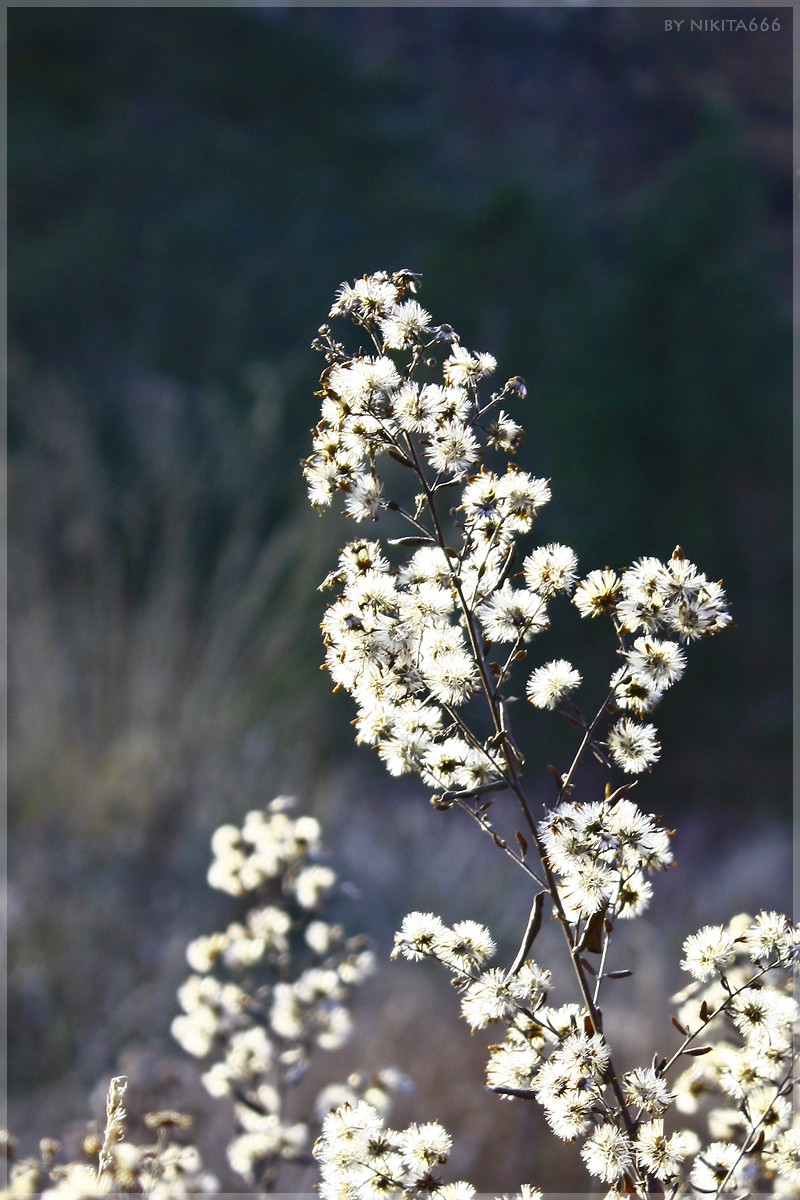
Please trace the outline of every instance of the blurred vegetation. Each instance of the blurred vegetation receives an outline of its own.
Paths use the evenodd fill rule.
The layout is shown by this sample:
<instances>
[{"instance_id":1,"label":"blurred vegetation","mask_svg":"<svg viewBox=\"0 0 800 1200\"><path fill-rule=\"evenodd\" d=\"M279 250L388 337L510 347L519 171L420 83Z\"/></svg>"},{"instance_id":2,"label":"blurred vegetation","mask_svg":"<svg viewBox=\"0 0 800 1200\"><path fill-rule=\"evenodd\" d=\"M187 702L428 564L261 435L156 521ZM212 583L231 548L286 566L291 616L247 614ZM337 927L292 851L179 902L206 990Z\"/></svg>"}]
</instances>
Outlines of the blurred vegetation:
<instances>
[{"instance_id":1,"label":"blurred vegetation","mask_svg":"<svg viewBox=\"0 0 800 1200\"><path fill-rule=\"evenodd\" d=\"M183 942L214 919L202 886L208 830L287 786L307 788L325 806L324 773L349 768L353 750L348 705L319 673L317 585L351 526L306 514L298 464L316 416L315 359L307 348L340 280L382 267L422 269L424 306L529 384L521 464L552 478L554 498L538 533L576 546L582 566L625 565L640 554L668 555L676 542L730 593L738 629L697 651L679 694L660 720L667 765L646 784L649 803L671 815L703 805L725 825L790 816L790 325L777 281L789 253L770 211L772 180L746 150L743 112L708 106L666 145L647 186L625 194L563 193L544 159L540 184L484 137L479 188L468 173L443 167L464 115L431 120L430 95L393 67L360 69L319 19L236 9L12 9L8 12L11 674L10 830L17 851L11 878L20 912L9 984L16 1046L11 1087L29 1089L70 1069L93 1080L127 1037L166 1039ZM541 643L543 655L576 638L599 679L608 672L610 644L568 611ZM564 754L569 734L520 711L536 768ZM487 54L516 35L511 18L470 14L461 22L477 45L491 23ZM557 35L580 45L581 13ZM145 991L120 1014L120 998L137 985Z\"/></svg>"}]
</instances>

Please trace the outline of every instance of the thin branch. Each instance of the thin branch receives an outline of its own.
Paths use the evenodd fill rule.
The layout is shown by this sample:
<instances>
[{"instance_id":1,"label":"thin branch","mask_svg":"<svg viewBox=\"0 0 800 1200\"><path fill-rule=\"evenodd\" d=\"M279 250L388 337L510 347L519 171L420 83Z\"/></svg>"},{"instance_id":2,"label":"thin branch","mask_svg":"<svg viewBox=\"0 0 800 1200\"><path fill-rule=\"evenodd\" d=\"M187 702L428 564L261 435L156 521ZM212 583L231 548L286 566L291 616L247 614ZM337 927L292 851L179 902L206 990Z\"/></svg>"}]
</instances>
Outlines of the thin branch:
<instances>
[{"instance_id":1,"label":"thin branch","mask_svg":"<svg viewBox=\"0 0 800 1200\"><path fill-rule=\"evenodd\" d=\"M502 1086L495 1086L485 1085L485 1090L491 1093L531 1100L536 1099L536 1093L533 1091Z\"/></svg>"},{"instance_id":2,"label":"thin branch","mask_svg":"<svg viewBox=\"0 0 800 1200\"><path fill-rule=\"evenodd\" d=\"M542 888L546 889L547 885L539 877L532 868L513 852L502 839L499 839L489 824L483 820L482 816L462 801L456 801L457 806L462 808L491 838L506 855Z\"/></svg>"},{"instance_id":3,"label":"thin branch","mask_svg":"<svg viewBox=\"0 0 800 1200\"><path fill-rule=\"evenodd\" d=\"M733 1175L741 1159L748 1151L748 1145L754 1145L752 1138L763 1125L771 1109L771 1105L765 1112L755 1126L750 1130L736 1159L732 1164L722 1182L718 1185L715 1196L719 1196ZM792 1056L789 1068L777 1088L774 1099L778 1099L791 1078L797 1058L797 1051Z\"/></svg>"},{"instance_id":4,"label":"thin branch","mask_svg":"<svg viewBox=\"0 0 800 1200\"><path fill-rule=\"evenodd\" d=\"M593 999L596 1006L598 1002L601 984L604 978L603 974L605 966L610 940L610 934L606 928L604 935L604 940L602 952Z\"/></svg>"},{"instance_id":5,"label":"thin branch","mask_svg":"<svg viewBox=\"0 0 800 1200\"><path fill-rule=\"evenodd\" d=\"M747 988L780 963L774 963L763 968L737 989L727 993L726 997L715 1010L708 1015L704 1023L693 1032L688 1034L679 1048L666 1064L661 1072L664 1076L695 1038L708 1027L715 1018L723 1012L731 1001L741 992Z\"/></svg>"},{"instance_id":6,"label":"thin branch","mask_svg":"<svg viewBox=\"0 0 800 1200\"><path fill-rule=\"evenodd\" d=\"M591 742L594 731L614 694L612 688L591 723L586 730L577 752L566 774L563 778L559 793L559 799L566 794L574 773L585 751Z\"/></svg>"},{"instance_id":7,"label":"thin branch","mask_svg":"<svg viewBox=\"0 0 800 1200\"><path fill-rule=\"evenodd\" d=\"M464 800L489 794L493 792L499 792L508 789L509 785L507 781L503 780L481 785L465 790L443 792L439 800L446 801Z\"/></svg>"}]
</instances>

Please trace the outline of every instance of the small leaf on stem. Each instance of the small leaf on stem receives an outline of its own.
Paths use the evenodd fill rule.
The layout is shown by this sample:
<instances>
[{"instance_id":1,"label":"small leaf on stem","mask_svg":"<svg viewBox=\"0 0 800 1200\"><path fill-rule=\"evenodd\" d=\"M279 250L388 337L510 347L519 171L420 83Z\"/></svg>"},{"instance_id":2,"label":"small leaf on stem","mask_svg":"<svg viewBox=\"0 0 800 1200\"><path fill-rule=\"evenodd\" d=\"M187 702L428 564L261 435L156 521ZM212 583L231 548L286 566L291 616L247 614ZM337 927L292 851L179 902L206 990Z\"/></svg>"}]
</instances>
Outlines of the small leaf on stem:
<instances>
[{"instance_id":1,"label":"small leaf on stem","mask_svg":"<svg viewBox=\"0 0 800 1200\"><path fill-rule=\"evenodd\" d=\"M553 777L553 778L560 793L563 786L563 780L562 776L553 765L548 764L548 769Z\"/></svg>"},{"instance_id":2,"label":"small leaf on stem","mask_svg":"<svg viewBox=\"0 0 800 1200\"><path fill-rule=\"evenodd\" d=\"M414 470L414 466L410 459L397 448L390 445L387 449L387 453L391 458L405 467Z\"/></svg>"},{"instance_id":3,"label":"small leaf on stem","mask_svg":"<svg viewBox=\"0 0 800 1200\"><path fill-rule=\"evenodd\" d=\"M601 936L603 929L604 920L602 911L592 915L587 925L579 946L579 950L598 954L602 953L602 943Z\"/></svg>"}]
</instances>

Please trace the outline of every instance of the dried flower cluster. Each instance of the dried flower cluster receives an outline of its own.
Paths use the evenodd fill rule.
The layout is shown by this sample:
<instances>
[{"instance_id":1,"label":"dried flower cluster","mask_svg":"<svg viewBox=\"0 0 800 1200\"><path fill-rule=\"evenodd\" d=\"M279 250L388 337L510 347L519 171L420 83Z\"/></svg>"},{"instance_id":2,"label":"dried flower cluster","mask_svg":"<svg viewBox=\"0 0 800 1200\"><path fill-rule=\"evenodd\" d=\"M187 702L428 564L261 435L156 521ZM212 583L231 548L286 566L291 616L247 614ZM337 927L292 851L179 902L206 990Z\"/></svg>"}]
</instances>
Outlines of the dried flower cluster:
<instances>
[{"instance_id":1,"label":"dried flower cluster","mask_svg":"<svg viewBox=\"0 0 800 1200\"><path fill-rule=\"evenodd\" d=\"M15 1139L4 1132L3 1143L9 1163L7 1197L25 1197L39 1194L47 1200L89 1200L114 1193L141 1193L155 1200L167 1200L190 1195L219 1193L219 1181L204 1169L196 1146L173 1142L171 1132L191 1127L193 1120L191 1116L169 1110L145 1114L145 1123L154 1133L156 1140L152 1145L138 1146L125 1140L125 1111L121 1103L128 1083L124 1076L111 1080L108 1094L106 1125L103 1134L91 1129L83 1143L84 1161L54 1164L61 1146L59 1142L49 1138L41 1139L38 1158L15 1159Z\"/></svg>"},{"instance_id":2,"label":"dried flower cluster","mask_svg":"<svg viewBox=\"0 0 800 1200\"><path fill-rule=\"evenodd\" d=\"M356 1197L360 1200L381 1200L388 1195L407 1198L429 1197L433 1200L472 1200L476 1189L466 1182L443 1183L437 1172L446 1163L451 1147L451 1137L437 1121L421 1125L413 1124L401 1132L388 1128L371 1104L360 1102L353 1106L346 1105L328 1114L324 1120L322 1134L314 1149L314 1154L321 1164L320 1193L324 1200L341 1200L345 1197ZM541 1200L541 1191L524 1185L514 1200Z\"/></svg>"},{"instance_id":3,"label":"dried flower cluster","mask_svg":"<svg viewBox=\"0 0 800 1200\"><path fill-rule=\"evenodd\" d=\"M616 920L635 918L648 906L652 889L646 874L672 864L669 833L628 798L631 782L579 801L575 770L588 751L608 769L638 776L659 761L660 746L649 716L685 670L689 644L731 625L724 590L697 569L678 546L667 560L643 557L624 570L592 570L581 579L575 552L557 542L533 548L518 562L517 544L550 496L550 484L509 462L524 433L509 411L526 397L525 383L517 376L487 397L482 389L497 365L491 355L467 351L451 326L437 325L415 299L417 275L376 273L341 287L330 315L350 319L365 342L351 353L324 324L315 343L328 363L321 377L322 418L304 469L312 504L323 509L339 495L346 513L358 522L390 515L401 535L349 543L323 586L338 588L322 622L328 670L357 703L357 740L374 746L392 775L418 771L438 810L463 810L537 888L519 951L509 969L487 966L496 949L488 930L471 920L448 927L433 913L410 913L396 936L394 955L437 958L452 974L471 1028L505 1027L505 1040L489 1049L488 1086L505 1098L538 1101L558 1138L577 1143L588 1174L612 1186L609 1195L719 1195L744 1188L793 1195L800 1184L800 1129L792 1122L797 1008L790 994L799 938L785 917L770 913L703 930L686 940L684 966L695 978L673 1023L684 1039L671 1057L619 1074L604 1036L599 999L604 982L632 974L610 968L609 950ZM521 780L525 759L509 724L512 682L559 596L569 598L583 617L606 616L612 624L618 659L593 718L585 717L571 699L583 678L566 656L539 663L521 684L531 705L549 711L567 703L566 715L580 730L580 743L565 772L554 771L557 796L541 821L535 821ZM315 1153L323 1165L323 1195L340 1200L394 1191L469 1194L468 1184L442 1185L425 1174L448 1139L438 1126L428 1126L427 1158L415 1160L408 1148L420 1131L389 1132L368 1105L349 1106L328 1117ZM550 974L529 956L547 905L561 925L578 986L578 1002L549 1005ZM729 1106L709 1112L709 1144L687 1129L669 1130L672 1112L691 1113L705 1091L722 1092ZM494 831L487 811L506 792L526 823L514 850Z\"/></svg>"},{"instance_id":4,"label":"dried flower cluster","mask_svg":"<svg viewBox=\"0 0 800 1200\"><path fill-rule=\"evenodd\" d=\"M207 875L210 885L235 895L257 897L257 904L224 931L195 939L187 948L187 959L194 972L177 993L184 1012L173 1021L172 1033L188 1052L202 1059L218 1048L224 1053L201 1077L212 1097L233 1096L239 1133L227 1148L231 1168L250 1182L271 1183L281 1160L298 1160L309 1154L309 1120L290 1120L286 1114L286 1089L303 1079L313 1047L331 1051L343 1046L351 1032L351 1018L345 1002L350 990L364 981L373 970L374 957L363 936L347 937L341 926L323 921L319 908L337 881L333 869L321 862L320 828L314 817L290 817L291 798L277 797L263 812L250 812L241 829L229 824L218 829L211 840L214 859ZM354 1076L345 1084L331 1085L319 1095L316 1106L320 1121L333 1104L359 1102L365 1095L376 1108L388 1111L390 1093L405 1082L399 1073L387 1068L376 1079Z\"/></svg>"}]
</instances>

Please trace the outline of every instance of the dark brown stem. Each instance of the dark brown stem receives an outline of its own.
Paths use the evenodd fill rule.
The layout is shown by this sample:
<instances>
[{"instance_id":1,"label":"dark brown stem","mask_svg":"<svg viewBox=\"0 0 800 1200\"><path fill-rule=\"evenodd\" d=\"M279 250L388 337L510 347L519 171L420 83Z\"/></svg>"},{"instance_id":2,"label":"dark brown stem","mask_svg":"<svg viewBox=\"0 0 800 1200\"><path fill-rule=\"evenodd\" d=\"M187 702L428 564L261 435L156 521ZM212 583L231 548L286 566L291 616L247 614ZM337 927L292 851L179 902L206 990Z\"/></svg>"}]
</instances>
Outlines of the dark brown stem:
<instances>
[{"instance_id":1,"label":"dark brown stem","mask_svg":"<svg viewBox=\"0 0 800 1200\"><path fill-rule=\"evenodd\" d=\"M586 749L590 743L595 729L614 694L611 690L585 732L584 736L567 773L563 778L559 792L559 799L564 796L567 792L574 773Z\"/></svg>"}]
</instances>

